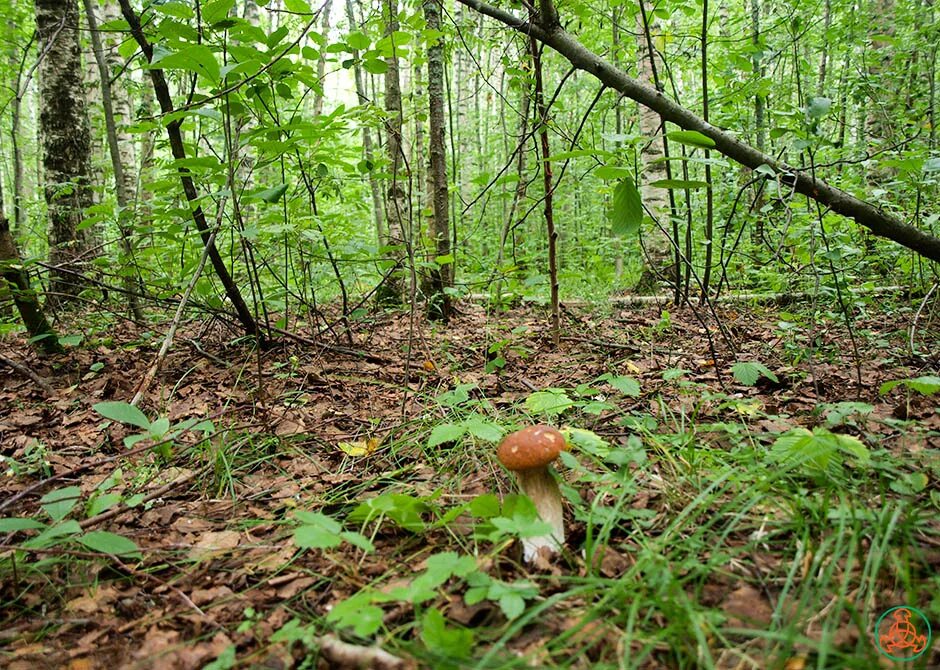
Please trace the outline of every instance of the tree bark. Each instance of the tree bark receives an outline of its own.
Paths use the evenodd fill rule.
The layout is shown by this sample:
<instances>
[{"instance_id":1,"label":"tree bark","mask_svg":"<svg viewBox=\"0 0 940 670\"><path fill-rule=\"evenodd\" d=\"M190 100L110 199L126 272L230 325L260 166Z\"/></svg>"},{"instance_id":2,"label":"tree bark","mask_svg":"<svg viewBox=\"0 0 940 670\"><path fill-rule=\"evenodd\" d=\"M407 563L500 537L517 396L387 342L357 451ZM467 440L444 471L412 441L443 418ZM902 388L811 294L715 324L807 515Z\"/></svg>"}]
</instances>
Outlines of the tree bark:
<instances>
[{"instance_id":1,"label":"tree bark","mask_svg":"<svg viewBox=\"0 0 940 670\"><path fill-rule=\"evenodd\" d=\"M363 124L363 154L370 167L369 172L369 184L374 216L377 239L381 246L385 237L383 222L384 212L381 191L374 170L374 154L372 133L367 124ZM359 105L364 107L369 101L366 92L362 69L359 63L359 54L358 50L353 50L352 55L356 93ZM346 6L347 18L351 27L359 25L354 9L353 0L346 0Z\"/></svg>"},{"instance_id":2,"label":"tree bark","mask_svg":"<svg viewBox=\"0 0 940 670\"><path fill-rule=\"evenodd\" d=\"M13 300L34 345L44 353L62 353L63 349L55 333L49 324L40 305L36 294L30 286L28 274L21 261L6 218L0 208L0 280L8 284Z\"/></svg>"},{"instance_id":3,"label":"tree bark","mask_svg":"<svg viewBox=\"0 0 940 670\"><path fill-rule=\"evenodd\" d=\"M123 283L128 301L128 306L134 318L139 321L144 320L137 296L137 287L134 277L136 270L130 232L125 222L133 219L133 186L122 159L114 110L112 103L112 91L110 83L110 73L106 62L92 0L83 0L95 59L100 81L102 106L106 128L106 136L114 177L118 210L117 226L119 231L122 262Z\"/></svg>"},{"instance_id":4,"label":"tree bark","mask_svg":"<svg viewBox=\"0 0 940 670\"><path fill-rule=\"evenodd\" d=\"M385 75L385 108L387 113L386 126L386 145L389 162L390 181L386 193L387 238L384 243L390 250L386 258L399 268L389 275L377 293L378 301L390 304L401 304L403 300L403 275L401 269L405 261L404 222L408 220L408 200L403 180L404 174L403 165L402 134L403 118L398 53L393 43L391 55L386 58L387 68ZM385 36L390 37L399 29L397 0L385 0L386 25Z\"/></svg>"},{"instance_id":5,"label":"tree bark","mask_svg":"<svg viewBox=\"0 0 940 670\"><path fill-rule=\"evenodd\" d=\"M433 213L429 234L433 248L433 266L430 273L430 292L428 298L428 317L447 320L450 314L450 299L445 290L453 285L454 268L453 258L447 258L451 253L449 227L449 193L446 169L444 100L444 50L442 38L438 36L428 50L429 150L429 191ZM442 9L439 0L424 0L424 11L429 31L441 31Z\"/></svg>"},{"instance_id":6,"label":"tree bark","mask_svg":"<svg viewBox=\"0 0 940 670\"><path fill-rule=\"evenodd\" d=\"M594 76L603 83L632 99L657 111L664 119L685 129L699 132L714 141L714 150L739 163L754 170L765 163L774 170L778 179L798 192L824 205L834 212L854 220L877 235L890 239L929 259L940 262L940 239L885 213L873 205L812 176L808 171L802 171L763 153L738 139L734 135L713 126L649 86L629 76L586 48L566 31L560 28L544 29L541 24L528 21L479 0L458 0L463 4L501 22L524 35L532 35L565 57L577 68Z\"/></svg>"},{"instance_id":7,"label":"tree bark","mask_svg":"<svg viewBox=\"0 0 940 670\"><path fill-rule=\"evenodd\" d=\"M41 91L40 123L42 132L44 189L49 221L49 253L51 266L50 299L53 304L67 303L78 294L82 287L79 280L82 257L88 252L89 234L79 228L85 209L92 204L91 175L91 135L84 95L78 26L79 18L76 0L35 0L36 18L40 49L43 55L40 67Z\"/></svg>"}]
</instances>

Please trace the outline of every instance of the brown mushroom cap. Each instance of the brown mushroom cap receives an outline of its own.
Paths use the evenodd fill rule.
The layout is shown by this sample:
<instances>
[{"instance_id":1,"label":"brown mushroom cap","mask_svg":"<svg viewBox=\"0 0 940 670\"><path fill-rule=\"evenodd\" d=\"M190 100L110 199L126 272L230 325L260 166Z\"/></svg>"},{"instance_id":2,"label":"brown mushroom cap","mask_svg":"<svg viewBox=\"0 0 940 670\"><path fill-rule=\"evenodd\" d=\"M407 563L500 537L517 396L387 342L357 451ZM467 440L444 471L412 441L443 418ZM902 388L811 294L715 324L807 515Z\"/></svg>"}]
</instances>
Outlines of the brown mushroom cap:
<instances>
[{"instance_id":1,"label":"brown mushroom cap","mask_svg":"<svg viewBox=\"0 0 940 670\"><path fill-rule=\"evenodd\" d=\"M498 448L498 458L504 466L513 471L544 467L556 459L560 452L566 450L566 441L561 432L551 426L543 425L536 425L527 427L506 436L501 442Z\"/></svg>"}]
</instances>

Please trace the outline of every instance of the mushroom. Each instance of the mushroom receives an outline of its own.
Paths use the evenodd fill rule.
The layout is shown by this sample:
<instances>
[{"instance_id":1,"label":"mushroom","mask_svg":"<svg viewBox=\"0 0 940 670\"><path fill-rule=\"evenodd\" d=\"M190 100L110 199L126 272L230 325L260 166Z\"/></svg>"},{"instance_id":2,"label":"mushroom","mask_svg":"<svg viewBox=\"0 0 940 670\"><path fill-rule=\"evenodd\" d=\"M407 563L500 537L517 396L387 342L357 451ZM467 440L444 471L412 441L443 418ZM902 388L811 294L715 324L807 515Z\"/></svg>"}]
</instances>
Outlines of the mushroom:
<instances>
[{"instance_id":1,"label":"mushroom","mask_svg":"<svg viewBox=\"0 0 940 670\"><path fill-rule=\"evenodd\" d=\"M523 557L526 562L533 562L545 548L547 554L558 552L565 539L562 500L560 490L548 467L567 446L565 438L560 431L548 425L534 425L509 434L502 440L498 448L498 459L508 470L515 471L522 491L531 499L540 518L552 527L549 535L523 538Z\"/></svg>"}]
</instances>

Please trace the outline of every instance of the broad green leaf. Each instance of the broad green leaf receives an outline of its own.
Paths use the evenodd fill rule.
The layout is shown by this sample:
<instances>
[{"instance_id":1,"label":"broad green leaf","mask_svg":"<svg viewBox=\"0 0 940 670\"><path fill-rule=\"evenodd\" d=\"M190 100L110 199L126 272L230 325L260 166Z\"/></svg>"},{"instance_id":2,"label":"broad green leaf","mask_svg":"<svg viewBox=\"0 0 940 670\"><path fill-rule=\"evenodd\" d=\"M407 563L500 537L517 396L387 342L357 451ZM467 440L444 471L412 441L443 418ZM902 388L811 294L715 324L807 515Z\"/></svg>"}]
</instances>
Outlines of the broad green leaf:
<instances>
[{"instance_id":1,"label":"broad green leaf","mask_svg":"<svg viewBox=\"0 0 940 670\"><path fill-rule=\"evenodd\" d=\"M633 172L630 168L614 166L603 166L598 168L594 171L594 175L599 178L604 180L615 179L621 179L627 177L632 177Z\"/></svg>"},{"instance_id":2,"label":"broad green leaf","mask_svg":"<svg viewBox=\"0 0 940 670\"><path fill-rule=\"evenodd\" d=\"M212 0L202 5L202 17L205 23L211 26L226 18L234 5L234 0Z\"/></svg>"},{"instance_id":3,"label":"broad green leaf","mask_svg":"<svg viewBox=\"0 0 940 670\"><path fill-rule=\"evenodd\" d=\"M388 66L385 60L373 58L370 58L363 60L363 68L369 73L377 75L384 75L388 70Z\"/></svg>"},{"instance_id":4,"label":"broad green leaf","mask_svg":"<svg viewBox=\"0 0 940 670\"><path fill-rule=\"evenodd\" d=\"M929 483L929 478L924 472L915 472L904 476L891 482L889 486L893 491L906 495L913 495L924 491Z\"/></svg>"},{"instance_id":5,"label":"broad green leaf","mask_svg":"<svg viewBox=\"0 0 940 670\"><path fill-rule=\"evenodd\" d=\"M312 525L303 525L294 530L293 543L300 548L305 549L321 549L332 548L338 546L342 543L342 538L337 534L331 532L320 526Z\"/></svg>"},{"instance_id":6,"label":"broad green leaf","mask_svg":"<svg viewBox=\"0 0 940 670\"><path fill-rule=\"evenodd\" d=\"M438 424L433 428L428 441L428 446L433 447L445 443L458 441L466 433L466 428L464 424L454 424L449 423L445 424Z\"/></svg>"},{"instance_id":7,"label":"broad green leaf","mask_svg":"<svg viewBox=\"0 0 940 670\"><path fill-rule=\"evenodd\" d=\"M92 517L112 507L121 501L121 495L114 493L100 493L94 497L88 505L87 516Z\"/></svg>"},{"instance_id":8,"label":"broad green leaf","mask_svg":"<svg viewBox=\"0 0 940 670\"><path fill-rule=\"evenodd\" d=\"M285 0L284 6L286 10L293 13L306 15L311 13L311 9L308 3L303 0Z\"/></svg>"},{"instance_id":9,"label":"broad green leaf","mask_svg":"<svg viewBox=\"0 0 940 670\"><path fill-rule=\"evenodd\" d=\"M42 529L46 527L45 524L30 518L2 518L0 521L0 533L5 533L16 532L26 530Z\"/></svg>"},{"instance_id":10,"label":"broad green leaf","mask_svg":"<svg viewBox=\"0 0 940 670\"><path fill-rule=\"evenodd\" d=\"M280 184L280 185L263 190L252 194L252 198L256 198L271 204L276 203L285 194L288 189L288 184Z\"/></svg>"},{"instance_id":11,"label":"broad green leaf","mask_svg":"<svg viewBox=\"0 0 940 670\"><path fill-rule=\"evenodd\" d=\"M139 408L124 402L116 402L111 401L94 404L93 409L105 418L125 424L130 424L148 430L150 429L151 423Z\"/></svg>"},{"instance_id":12,"label":"broad green leaf","mask_svg":"<svg viewBox=\"0 0 940 670\"><path fill-rule=\"evenodd\" d=\"M366 49L371 45L371 39L361 32L357 31L354 31L347 36L346 41L350 48L354 50L361 51Z\"/></svg>"},{"instance_id":13,"label":"broad green leaf","mask_svg":"<svg viewBox=\"0 0 940 670\"><path fill-rule=\"evenodd\" d=\"M500 500L493 494L483 494L473 499L470 504L469 509L470 514L474 517L484 519L488 519L497 516L500 512Z\"/></svg>"},{"instance_id":14,"label":"broad green leaf","mask_svg":"<svg viewBox=\"0 0 940 670\"><path fill-rule=\"evenodd\" d=\"M525 402L527 409L534 414L545 414L551 416L555 416L572 407L574 403L564 391L557 389L550 389L548 390L535 392L529 395Z\"/></svg>"},{"instance_id":15,"label":"broad green leaf","mask_svg":"<svg viewBox=\"0 0 940 670\"><path fill-rule=\"evenodd\" d=\"M715 146L714 140L697 131L684 130L667 132L667 138L678 143L694 147L709 149Z\"/></svg>"},{"instance_id":16,"label":"broad green leaf","mask_svg":"<svg viewBox=\"0 0 940 670\"><path fill-rule=\"evenodd\" d=\"M912 389L923 395L932 395L940 391L940 376L922 376L917 378L911 379L906 382L907 386Z\"/></svg>"},{"instance_id":17,"label":"broad green leaf","mask_svg":"<svg viewBox=\"0 0 940 670\"><path fill-rule=\"evenodd\" d=\"M94 551L117 556L132 556L138 558L142 558L141 553L136 543L129 539L120 535L106 531L92 531L82 535L77 538L78 542Z\"/></svg>"},{"instance_id":18,"label":"broad green leaf","mask_svg":"<svg viewBox=\"0 0 940 670\"><path fill-rule=\"evenodd\" d=\"M732 366L732 371L733 375L738 382L747 386L753 386L762 375L776 383L779 381L776 375L761 363L750 361L739 361Z\"/></svg>"},{"instance_id":19,"label":"broad green leaf","mask_svg":"<svg viewBox=\"0 0 940 670\"><path fill-rule=\"evenodd\" d=\"M77 485L54 490L48 493L41 498L39 502L44 511L48 514L54 523L60 521L65 518L78 502L81 495L81 490Z\"/></svg>"},{"instance_id":20,"label":"broad green leaf","mask_svg":"<svg viewBox=\"0 0 940 670\"><path fill-rule=\"evenodd\" d=\"M74 520L68 520L47 528L38 535L22 543L23 548L36 549L45 548L60 543L63 538L81 533L82 529L78 522Z\"/></svg>"},{"instance_id":21,"label":"broad green leaf","mask_svg":"<svg viewBox=\"0 0 940 670\"><path fill-rule=\"evenodd\" d=\"M893 380L883 383L879 390L880 394L884 395L899 385L903 385L924 395L932 395L940 391L940 376L927 375L912 379Z\"/></svg>"},{"instance_id":22,"label":"broad green leaf","mask_svg":"<svg viewBox=\"0 0 940 670\"><path fill-rule=\"evenodd\" d=\"M625 175L615 188L610 216L613 234L620 236L635 235L639 230L643 215L643 208L640 196L633 179L630 175Z\"/></svg>"},{"instance_id":23,"label":"broad green leaf","mask_svg":"<svg viewBox=\"0 0 940 670\"><path fill-rule=\"evenodd\" d=\"M503 429L498 425L488 421L479 416L470 416L463 424L466 431L475 437L484 441L495 442L501 439L504 433Z\"/></svg>"},{"instance_id":24,"label":"broad green leaf","mask_svg":"<svg viewBox=\"0 0 940 670\"><path fill-rule=\"evenodd\" d=\"M365 638L371 636L381 628L384 613L381 608L373 604L373 594L367 591L360 591L349 598L334 605L326 617L327 622L335 624L341 628L352 628L356 635Z\"/></svg>"},{"instance_id":25,"label":"broad green leaf","mask_svg":"<svg viewBox=\"0 0 940 670\"><path fill-rule=\"evenodd\" d=\"M616 376L607 373L598 378L599 381L602 380L608 383L623 394L632 397L636 397L640 395L641 389L639 382L631 376L622 375Z\"/></svg>"},{"instance_id":26,"label":"broad green leaf","mask_svg":"<svg viewBox=\"0 0 940 670\"><path fill-rule=\"evenodd\" d=\"M437 608L431 608L426 611L421 624L421 639L429 651L444 658L465 659L470 658L474 643L474 636L472 630L455 626L448 626L442 613Z\"/></svg>"},{"instance_id":27,"label":"broad green leaf","mask_svg":"<svg viewBox=\"0 0 940 670\"><path fill-rule=\"evenodd\" d=\"M661 179L650 183L650 186L658 188L677 190L678 189L690 189L707 188L709 183L703 181L691 180L667 179Z\"/></svg>"},{"instance_id":28,"label":"broad green leaf","mask_svg":"<svg viewBox=\"0 0 940 670\"><path fill-rule=\"evenodd\" d=\"M214 83L218 83L220 76L220 67L213 51L208 47L202 44L194 44L175 52L169 52L164 49L162 54L158 54L155 47L154 52L154 59L151 63L152 67L162 69L180 69L200 74Z\"/></svg>"}]
</instances>

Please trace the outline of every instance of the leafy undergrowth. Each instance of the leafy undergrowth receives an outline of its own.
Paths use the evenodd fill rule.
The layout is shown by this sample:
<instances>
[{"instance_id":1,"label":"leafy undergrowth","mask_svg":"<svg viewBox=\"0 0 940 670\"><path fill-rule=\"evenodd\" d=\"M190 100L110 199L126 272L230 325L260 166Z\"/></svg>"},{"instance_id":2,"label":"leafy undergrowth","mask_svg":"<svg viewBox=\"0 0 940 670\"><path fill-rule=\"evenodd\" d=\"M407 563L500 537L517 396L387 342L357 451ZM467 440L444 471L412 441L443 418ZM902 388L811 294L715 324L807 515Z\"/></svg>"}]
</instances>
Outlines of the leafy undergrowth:
<instances>
[{"instance_id":1,"label":"leafy undergrowth","mask_svg":"<svg viewBox=\"0 0 940 670\"><path fill-rule=\"evenodd\" d=\"M940 618L940 491L940 432L938 359L910 354L903 322L878 312L856 321L857 371L841 320L769 311L720 311L724 331L706 331L691 311L629 308L604 317L568 310L562 346L552 350L540 311L519 310L496 317L468 304L448 328L382 315L356 325L354 352L292 343L257 353L212 324L187 325L138 413L125 405L154 358L160 338L129 328L113 339L86 333L84 343L56 362L28 358L25 342L9 340L6 348L56 387L50 398L18 374L4 377L0 391L0 441L6 474L0 508L0 660L9 668L386 667L473 668L892 668L875 647L873 631L880 614L896 604L917 607L935 622ZM564 426L573 447L557 464L568 516L565 552L532 567L521 562L518 538L545 530L495 458L495 445L507 431L538 421ZM929 650L907 667L938 667L940 652ZM936 336L920 350L940 352Z\"/></svg>"}]
</instances>

